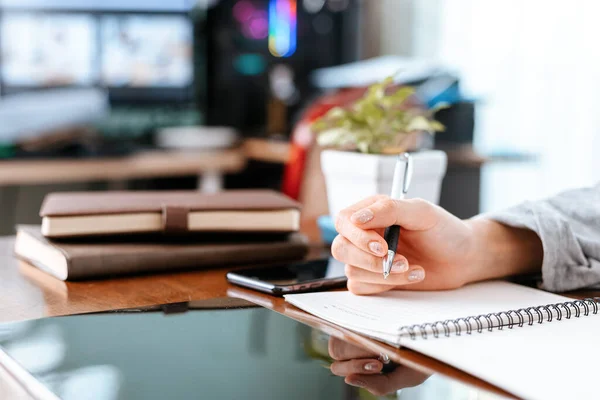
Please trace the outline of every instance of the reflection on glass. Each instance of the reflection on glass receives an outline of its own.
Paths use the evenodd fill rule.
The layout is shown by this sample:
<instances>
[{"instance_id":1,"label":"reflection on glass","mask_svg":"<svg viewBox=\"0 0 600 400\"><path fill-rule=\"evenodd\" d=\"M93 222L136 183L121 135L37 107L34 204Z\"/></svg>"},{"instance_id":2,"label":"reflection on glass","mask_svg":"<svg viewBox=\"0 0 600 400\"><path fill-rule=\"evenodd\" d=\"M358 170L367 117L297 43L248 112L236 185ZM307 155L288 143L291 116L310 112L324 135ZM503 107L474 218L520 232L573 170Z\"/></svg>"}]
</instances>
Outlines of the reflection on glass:
<instances>
[{"instance_id":1,"label":"reflection on glass","mask_svg":"<svg viewBox=\"0 0 600 400\"><path fill-rule=\"evenodd\" d=\"M402 389L417 386L423 383L430 376L410 368L393 363L384 354L376 354L363 348L334 337L330 337L327 342L326 349L330 362L329 367L333 375L343 377L347 384L364 389L377 396L382 396L395 393ZM313 335L315 345L314 350L322 354L325 346L323 337L319 335Z\"/></svg>"},{"instance_id":2,"label":"reflection on glass","mask_svg":"<svg viewBox=\"0 0 600 400\"><path fill-rule=\"evenodd\" d=\"M66 349L62 332L59 326L55 325L45 325L33 330L26 335L20 335L20 339L9 341L5 346L6 350L10 353L13 358L18 359L20 364L31 373L35 374L39 374L51 371L59 367L64 361Z\"/></svg>"},{"instance_id":3,"label":"reflection on glass","mask_svg":"<svg viewBox=\"0 0 600 400\"><path fill-rule=\"evenodd\" d=\"M14 337L22 336L27 331L36 323L32 321L23 321L25 322L20 322L0 323L0 343L8 340Z\"/></svg>"},{"instance_id":4,"label":"reflection on glass","mask_svg":"<svg viewBox=\"0 0 600 400\"><path fill-rule=\"evenodd\" d=\"M165 315L162 311L81 315L45 319L34 321L32 330L0 344L16 362L26 361L22 352L13 351L19 346L44 351L31 338L34 332L50 332L60 327L62 342L54 344L65 351L61 363L51 370L32 374L61 399L135 400L204 398L209 399L284 399L288 400L321 399L344 399L344 384L339 378L331 376L328 370L315 365L304 352L300 344L308 331L308 327L265 309L253 309L197 310Z\"/></svg>"},{"instance_id":5,"label":"reflection on glass","mask_svg":"<svg viewBox=\"0 0 600 400\"><path fill-rule=\"evenodd\" d=\"M214 310L205 308L201 302L194 302L194 307L201 308L168 315L159 310L170 310L170 306L154 307L155 311L82 315L44 319L30 322L20 327L13 324L0 325L0 331L12 333L0 337L0 346L15 360L56 395L65 400L80 399L114 400L202 398L211 399L238 399L335 400L373 399L377 395L404 400L484 398L484 393L437 375L430 377L403 366L390 365L385 369L378 355L338 339L332 339L325 333L266 309L254 308ZM366 364L376 364L372 370L365 370ZM359 387L346 385L344 381Z\"/></svg>"},{"instance_id":6,"label":"reflection on glass","mask_svg":"<svg viewBox=\"0 0 600 400\"><path fill-rule=\"evenodd\" d=\"M121 377L118 369L110 365L91 365L80 368L70 368L69 361L67 356L68 346L65 336L65 329L55 320L40 322L34 321L0 324L0 351L6 352L13 360L17 361L18 366L34 376L62 400L77 400L83 398L91 398L99 400L114 400L118 399Z\"/></svg>"},{"instance_id":7,"label":"reflection on glass","mask_svg":"<svg viewBox=\"0 0 600 400\"><path fill-rule=\"evenodd\" d=\"M317 329L312 329L305 339L304 346L305 352L313 359L318 361L320 365L330 370L333 375L343 378L345 383L354 390L355 395L349 394L347 399L370 399L379 398L405 400L444 399L454 400L473 399L497 400L503 398L494 394L463 385L439 375L429 375L408 367L394 363L385 354L376 354L359 346L329 335Z\"/></svg>"},{"instance_id":8,"label":"reflection on glass","mask_svg":"<svg viewBox=\"0 0 600 400\"><path fill-rule=\"evenodd\" d=\"M84 398L92 398L96 400L117 400L119 397L119 388L121 384L121 376L118 369L110 365L96 365L67 371L62 373L58 373L41 376L40 379L46 385L63 400L78 400ZM90 393L93 397L85 396L86 393Z\"/></svg>"}]
</instances>

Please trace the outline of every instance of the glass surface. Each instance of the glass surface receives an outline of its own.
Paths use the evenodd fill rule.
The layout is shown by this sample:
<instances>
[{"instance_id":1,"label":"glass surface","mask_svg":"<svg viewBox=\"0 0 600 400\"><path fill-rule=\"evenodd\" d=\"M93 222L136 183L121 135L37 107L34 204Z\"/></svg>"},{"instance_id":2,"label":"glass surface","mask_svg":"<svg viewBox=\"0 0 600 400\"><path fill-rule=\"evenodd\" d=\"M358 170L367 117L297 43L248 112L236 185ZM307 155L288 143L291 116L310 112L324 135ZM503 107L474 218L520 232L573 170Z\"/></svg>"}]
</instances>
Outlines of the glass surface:
<instances>
[{"instance_id":1,"label":"glass surface","mask_svg":"<svg viewBox=\"0 0 600 400\"><path fill-rule=\"evenodd\" d=\"M331 368L330 338L322 332L266 309L256 308L213 310L190 310L184 303L160 308L164 311L97 314L63 317L0 325L0 345L10 356L62 399L95 399L102 400L125 399L350 399L396 398L404 400L417 399L489 399L497 397L440 376L427 376L399 365L390 373L355 377L365 384L364 388L347 385L343 378L332 373L345 375L350 365L362 365L365 360L375 360L378 356L341 341L332 344L338 355L336 365Z\"/></svg>"}]
</instances>

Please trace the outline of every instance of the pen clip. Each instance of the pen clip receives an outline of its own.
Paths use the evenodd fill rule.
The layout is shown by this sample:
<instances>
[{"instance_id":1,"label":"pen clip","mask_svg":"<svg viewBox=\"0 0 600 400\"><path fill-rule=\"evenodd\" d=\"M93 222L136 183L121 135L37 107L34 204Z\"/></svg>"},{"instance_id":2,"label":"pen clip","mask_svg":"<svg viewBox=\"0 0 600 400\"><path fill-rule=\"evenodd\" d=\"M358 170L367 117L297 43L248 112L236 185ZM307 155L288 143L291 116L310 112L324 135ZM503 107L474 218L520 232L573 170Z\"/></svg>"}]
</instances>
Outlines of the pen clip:
<instances>
[{"instance_id":1,"label":"pen clip","mask_svg":"<svg viewBox=\"0 0 600 400\"><path fill-rule=\"evenodd\" d=\"M412 179L413 171L412 159L409 153L405 153L401 156L403 157L406 164L405 165L403 181L402 193L405 194L408 192L410 185Z\"/></svg>"}]
</instances>

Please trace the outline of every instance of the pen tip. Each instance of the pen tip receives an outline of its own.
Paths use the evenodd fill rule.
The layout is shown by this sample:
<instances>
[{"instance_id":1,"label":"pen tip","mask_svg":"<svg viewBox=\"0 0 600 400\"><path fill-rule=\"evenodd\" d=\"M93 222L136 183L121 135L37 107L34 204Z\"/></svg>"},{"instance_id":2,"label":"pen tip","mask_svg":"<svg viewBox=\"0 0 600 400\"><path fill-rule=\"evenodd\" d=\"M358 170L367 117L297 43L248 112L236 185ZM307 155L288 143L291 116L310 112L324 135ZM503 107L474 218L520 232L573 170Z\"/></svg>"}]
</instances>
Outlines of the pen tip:
<instances>
[{"instance_id":1,"label":"pen tip","mask_svg":"<svg viewBox=\"0 0 600 400\"><path fill-rule=\"evenodd\" d=\"M389 250L387 255L383 258L383 273L384 281L389 276L394 258L395 257L395 253L393 251Z\"/></svg>"}]
</instances>

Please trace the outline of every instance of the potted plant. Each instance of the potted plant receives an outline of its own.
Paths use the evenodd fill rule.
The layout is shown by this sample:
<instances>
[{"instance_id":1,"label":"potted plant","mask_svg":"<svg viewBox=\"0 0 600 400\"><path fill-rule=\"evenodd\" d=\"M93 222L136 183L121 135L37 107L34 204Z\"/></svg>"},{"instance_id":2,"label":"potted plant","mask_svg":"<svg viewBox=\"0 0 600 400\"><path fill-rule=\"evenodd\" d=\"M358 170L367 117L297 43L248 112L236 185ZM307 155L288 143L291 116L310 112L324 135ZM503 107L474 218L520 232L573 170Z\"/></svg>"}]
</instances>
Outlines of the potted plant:
<instances>
[{"instance_id":1,"label":"potted plant","mask_svg":"<svg viewBox=\"0 0 600 400\"><path fill-rule=\"evenodd\" d=\"M438 108L429 110L420 107L414 100L414 89L410 87L395 87L392 77L369 87L361 98L349 107L336 107L314 122L312 129L318 135L317 140L320 145L326 148L321 154L321 164L325 179L330 214L333 218L344 208L370 195L390 193L397 154L410 150L413 161L414 173L408 197L419 197L437 204L439 200L442 179L445 175L447 160L443 151L422 149L421 139L445 128L432 117Z\"/></svg>"}]
</instances>

